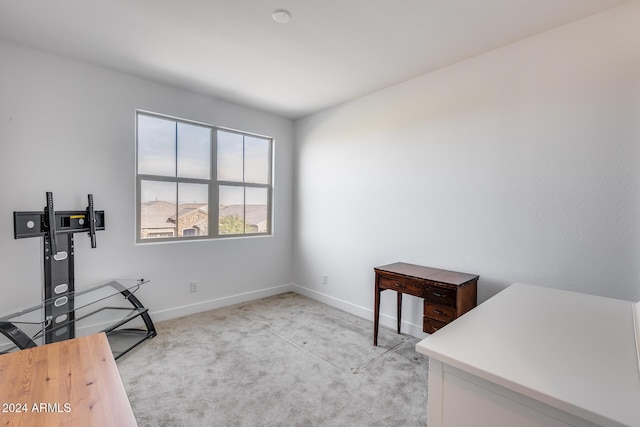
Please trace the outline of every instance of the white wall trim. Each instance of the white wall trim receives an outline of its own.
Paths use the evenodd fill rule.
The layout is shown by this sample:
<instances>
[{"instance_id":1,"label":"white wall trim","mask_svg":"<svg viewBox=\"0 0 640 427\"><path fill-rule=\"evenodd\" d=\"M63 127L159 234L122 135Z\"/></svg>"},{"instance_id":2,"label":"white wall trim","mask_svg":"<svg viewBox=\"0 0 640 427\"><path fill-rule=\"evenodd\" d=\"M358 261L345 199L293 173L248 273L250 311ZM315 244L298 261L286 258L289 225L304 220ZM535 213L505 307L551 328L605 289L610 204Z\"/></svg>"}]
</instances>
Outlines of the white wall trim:
<instances>
[{"instance_id":1,"label":"white wall trim","mask_svg":"<svg viewBox=\"0 0 640 427\"><path fill-rule=\"evenodd\" d=\"M150 313L154 323L162 321L186 316L206 311L246 302L268 297L289 292L297 292L295 284L286 284L268 288L209 300Z\"/></svg>"},{"instance_id":2,"label":"white wall trim","mask_svg":"<svg viewBox=\"0 0 640 427\"><path fill-rule=\"evenodd\" d=\"M339 309L367 320L373 322L374 313L372 309L360 306L338 298L292 283L293 291L307 297ZM418 325L402 320L401 325L401 332L421 339L429 336L422 331L422 325ZM397 318L380 312L380 326L388 327L395 331L397 326Z\"/></svg>"}]
</instances>

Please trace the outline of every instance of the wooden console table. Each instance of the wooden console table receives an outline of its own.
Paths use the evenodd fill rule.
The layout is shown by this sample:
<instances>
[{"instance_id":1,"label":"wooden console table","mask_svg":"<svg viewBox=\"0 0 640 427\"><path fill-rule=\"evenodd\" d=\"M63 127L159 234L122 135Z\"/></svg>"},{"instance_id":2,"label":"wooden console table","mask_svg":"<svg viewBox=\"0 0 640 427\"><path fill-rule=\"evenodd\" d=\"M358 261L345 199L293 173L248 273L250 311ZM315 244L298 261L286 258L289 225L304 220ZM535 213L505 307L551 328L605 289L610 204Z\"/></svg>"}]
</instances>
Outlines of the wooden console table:
<instances>
[{"instance_id":1,"label":"wooden console table","mask_svg":"<svg viewBox=\"0 0 640 427\"><path fill-rule=\"evenodd\" d=\"M424 299L423 325L423 331L431 334L476 306L477 302L477 283L479 276L410 264L400 262L375 268L374 341L374 346L377 346L377 342L379 319L380 297L381 292L385 290L395 290L397 294L397 332L400 333L401 325L402 297L403 293L419 297Z\"/></svg>"},{"instance_id":2,"label":"wooden console table","mask_svg":"<svg viewBox=\"0 0 640 427\"><path fill-rule=\"evenodd\" d=\"M105 334L101 333L31 348L0 356L0 426L49 426L133 427L137 424Z\"/></svg>"}]
</instances>

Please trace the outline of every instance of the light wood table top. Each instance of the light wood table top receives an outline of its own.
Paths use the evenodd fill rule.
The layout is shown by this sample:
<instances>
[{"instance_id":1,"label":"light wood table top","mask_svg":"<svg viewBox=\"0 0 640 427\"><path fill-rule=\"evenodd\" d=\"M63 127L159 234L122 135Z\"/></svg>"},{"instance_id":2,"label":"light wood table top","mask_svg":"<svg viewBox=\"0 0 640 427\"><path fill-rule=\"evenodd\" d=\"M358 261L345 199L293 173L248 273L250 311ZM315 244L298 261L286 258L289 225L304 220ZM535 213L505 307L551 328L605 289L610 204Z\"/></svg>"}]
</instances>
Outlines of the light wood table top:
<instances>
[{"instance_id":1,"label":"light wood table top","mask_svg":"<svg viewBox=\"0 0 640 427\"><path fill-rule=\"evenodd\" d=\"M0 426L44 426L121 427L138 426L136 421L105 334L97 334L32 348L0 356Z\"/></svg>"}]
</instances>

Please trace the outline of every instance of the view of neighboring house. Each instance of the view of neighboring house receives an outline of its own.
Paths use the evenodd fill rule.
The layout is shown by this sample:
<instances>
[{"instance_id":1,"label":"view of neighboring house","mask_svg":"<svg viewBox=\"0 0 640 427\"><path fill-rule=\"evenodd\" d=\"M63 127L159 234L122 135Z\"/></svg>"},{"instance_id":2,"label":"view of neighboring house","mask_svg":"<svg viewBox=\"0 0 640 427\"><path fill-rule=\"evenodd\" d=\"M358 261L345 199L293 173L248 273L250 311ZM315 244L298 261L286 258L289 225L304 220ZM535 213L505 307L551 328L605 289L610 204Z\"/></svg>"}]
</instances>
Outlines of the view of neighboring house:
<instances>
[{"instance_id":1,"label":"view of neighboring house","mask_svg":"<svg viewBox=\"0 0 640 427\"><path fill-rule=\"evenodd\" d=\"M267 226L267 205L232 205L226 206L222 205L219 209L219 216L221 223L224 218L230 218L235 217L240 219L244 216L245 233L265 233L268 231Z\"/></svg>"},{"instance_id":2,"label":"view of neighboring house","mask_svg":"<svg viewBox=\"0 0 640 427\"><path fill-rule=\"evenodd\" d=\"M208 205L204 204L183 204L178 206L178 212L169 217L167 221L177 225L178 236L191 236L208 235Z\"/></svg>"},{"instance_id":3,"label":"view of neighboring house","mask_svg":"<svg viewBox=\"0 0 640 427\"><path fill-rule=\"evenodd\" d=\"M173 203L165 201L157 200L142 203L141 218L141 239L152 238L200 236L209 234L208 225L208 205L195 203L183 204L177 206ZM219 220L222 224L227 219L233 219L245 224L238 233L267 233L267 205L233 205L227 206L221 205L219 209ZM233 232L220 230L220 234L236 234Z\"/></svg>"},{"instance_id":4,"label":"view of neighboring house","mask_svg":"<svg viewBox=\"0 0 640 427\"><path fill-rule=\"evenodd\" d=\"M169 222L169 218L176 215L176 205L172 203L164 201L150 201L141 203L141 238L153 238L172 237L176 235L176 230L175 223Z\"/></svg>"}]
</instances>

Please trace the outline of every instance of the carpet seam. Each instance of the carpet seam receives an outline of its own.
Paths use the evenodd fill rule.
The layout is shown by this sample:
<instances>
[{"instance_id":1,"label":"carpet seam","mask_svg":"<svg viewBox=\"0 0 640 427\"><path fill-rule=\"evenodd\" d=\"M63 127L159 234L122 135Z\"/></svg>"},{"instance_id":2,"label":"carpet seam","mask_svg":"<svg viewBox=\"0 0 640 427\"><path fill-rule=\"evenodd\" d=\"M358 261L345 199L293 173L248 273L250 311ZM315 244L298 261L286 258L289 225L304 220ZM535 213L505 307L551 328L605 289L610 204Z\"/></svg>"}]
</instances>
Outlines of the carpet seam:
<instances>
[{"instance_id":1,"label":"carpet seam","mask_svg":"<svg viewBox=\"0 0 640 427\"><path fill-rule=\"evenodd\" d=\"M262 327L268 331L296 347L311 355L315 358L323 362L327 365L341 372L350 373L355 375L365 370L387 356L403 346L406 342L403 340L380 355L372 359L360 367L354 368L349 371L344 370L340 368L304 347L288 338L269 326L268 324L260 321L246 314L245 312L239 311L240 315L250 321Z\"/></svg>"},{"instance_id":2,"label":"carpet seam","mask_svg":"<svg viewBox=\"0 0 640 427\"><path fill-rule=\"evenodd\" d=\"M312 352L284 336L268 326L269 325L248 316L246 313L240 312L240 315L250 321L262 327L269 332L275 335L296 347L311 355L315 358L321 361L327 365L341 372L345 372L343 370L324 359Z\"/></svg>"},{"instance_id":3,"label":"carpet seam","mask_svg":"<svg viewBox=\"0 0 640 427\"><path fill-rule=\"evenodd\" d=\"M361 367L353 371L354 374L360 373L376 363L380 360L384 358L388 355L394 352L405 344L405 340L400 342L386 351L380 355L371 360Z\"/></svg>"}]
</instances>

